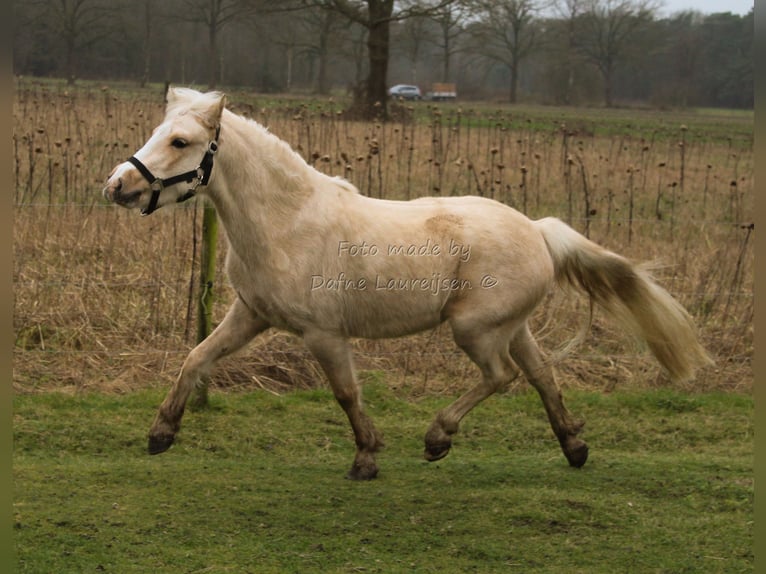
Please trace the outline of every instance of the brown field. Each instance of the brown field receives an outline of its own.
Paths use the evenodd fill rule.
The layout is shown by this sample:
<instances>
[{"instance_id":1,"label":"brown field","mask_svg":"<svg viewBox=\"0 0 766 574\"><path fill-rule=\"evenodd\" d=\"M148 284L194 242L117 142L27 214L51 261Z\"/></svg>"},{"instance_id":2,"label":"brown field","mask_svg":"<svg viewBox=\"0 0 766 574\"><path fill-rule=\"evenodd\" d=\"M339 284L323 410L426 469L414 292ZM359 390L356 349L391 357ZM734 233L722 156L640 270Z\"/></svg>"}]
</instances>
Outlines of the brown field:
<instances>
[{"instance_id":1,"label":"brown field","mask_svg":"<svg viewBox=\"0 0 766 574\"><path fill-rule=\"evenodd\" d=\"M656 276L691 312L716 363L685 388L749 391L752 387L753 319L753 178L752 117L625 110L572 110L493 107L465 104L396 106L393 122L363 123L344 118L341 102L291 99L274 100L240 92L230 95L231 108L262 122L322 171L347 177L365 194L397 200L431 194L451 195L480 194L506 202L534 218L555 214L600 243L635 260L657 262ZM111 168L141 146L163 115L161 91L118 89L95 86L67 90L63 85L19 80L14 103L14 389L19 393L51 389L116 391L171 383L194 342L201 209L192 203L145 218L103 202L100 189ZM372 376L383 371L388 382L413 394L459 390L473 383L477 372L452 342L446 327L400 340L356 341L358 366ZM590 335L582 346L557 365L561 385L608 390L617 384L652 386L669 384L648 353L597 312ZM276 392L324 384L317 367L296 337L274 332L261 337L246 350L222 363L212 382L226 388L264 388ZM551 353L564 347L588 318L585 299L554 292L533 325L542 346ZM222 277L215 285L215 317L220 320L233 296ZM218 251L227 249L222 235Z\"/></svg>"}]
</instances>

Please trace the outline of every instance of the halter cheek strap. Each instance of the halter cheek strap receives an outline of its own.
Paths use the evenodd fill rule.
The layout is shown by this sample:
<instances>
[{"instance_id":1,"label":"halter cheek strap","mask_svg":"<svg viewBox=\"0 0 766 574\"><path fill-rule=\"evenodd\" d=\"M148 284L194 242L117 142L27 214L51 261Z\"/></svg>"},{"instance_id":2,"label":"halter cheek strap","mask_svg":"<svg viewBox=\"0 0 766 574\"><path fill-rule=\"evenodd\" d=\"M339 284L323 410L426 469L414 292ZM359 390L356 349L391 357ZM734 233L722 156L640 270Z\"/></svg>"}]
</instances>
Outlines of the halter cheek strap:
<instances>
[{"instance_id":1,"label":"halter cheek strap","mask_svg":"<svg viewBox=\"0 0 766 574\"><path fill-rule=\"evenodd\" d=\"M197 187L208 183L212 172L214 156L218 149L218 140L220 133L220 126L217 126L214 140L209 142L208 148L199 165L193 170L163 179L154 176L148 168L135 156L131 156L127 161L136 167L143 177L149 182L152 193L149 204L141 211L141 215L149 215L157 209L159 197L164 188L183 182L191 183L191 187L181 196L176 201L180 203L194 197Z\"/></svg>"}]
</instances>

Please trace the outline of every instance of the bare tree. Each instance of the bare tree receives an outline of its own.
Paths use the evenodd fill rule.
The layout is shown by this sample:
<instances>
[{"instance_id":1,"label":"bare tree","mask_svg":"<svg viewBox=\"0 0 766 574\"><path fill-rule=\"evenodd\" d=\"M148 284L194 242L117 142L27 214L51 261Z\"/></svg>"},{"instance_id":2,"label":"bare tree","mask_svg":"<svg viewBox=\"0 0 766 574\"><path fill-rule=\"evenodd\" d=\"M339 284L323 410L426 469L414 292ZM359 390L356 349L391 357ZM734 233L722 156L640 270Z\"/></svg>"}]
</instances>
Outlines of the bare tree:
<instances>
[{"instance_id":1,"label":"bare tree","mask_svg":"<svg viewBox=\"0 0 766 574\"><path fill-rule=\"evenodd\" d=\"M583 9L584 0L555 0L554 5L564 24L566 37L564 60L567 76L564 94L564 104L571 104L573 99L572 94L575 80L574 76L576 67L574 61L576 49L575 48L576 37L575 28L576 22Z\"/></svg>"},{"instance_id":2,"label":"bare tree","mask_svg":"<svg viewBox=\"0 0 766 574\"><path fill-rule=\"evenodd\" d=\"M441 78L442 82L449 82L451 78L451 59L460 49L458 41L465 31L465 25L468 19L470 12L465 1L461 1L445 6L434 12L431 18L438 24L439 33L434 42L441 52L442 64L442 73Z\"/></svg>"},{"instance_id":3,"label":"bare tree","mask_svg":"<svg viewBox=\"0 0 766 574\"><path fill-rule=\"evenodd\" d=\"M509 95L511 103L515 103L517 99L519 70L522 62L531 52L537 41L536 28L532 25L535 15L544 5L537 0L475 0L471 3L480 22L472 28L474 43L474 49L486 57L507 67L510 73L510 84Z\"/></svg>"},{"instance_id":4,"label":"bare tree","mask_svg":"<svg viewBox=\"0 0 766 574\"><path fill-rule=\"evenodd\" d=\"M366 50L368 30L364 27L352 22L348 32L346 47L341 49L354 63L354 78L353 85L357 86L363 83L367 70L365 65L369 65L369 60L366 56Z\"/></svg>"},{"instance_id":5,"label":"bare tree","mask_svg":"<svg viewBox=\"0 0 766 574\"><path fill-rule=\"evenodd\" d=\"M329 84L328 71L330 58L333 51L340 50L343 41L350 41L342 34L350 25L350 21L342 18L337 12L316 7L309 7L304 9L292 19L289 20L289 24L300 33L301 40L295 43L300 46L300 51L310 58L312 75L313 79L314 62L316 62L316 75L314 87L315 91L320 94L327 94L329 90Z\"/></svg>"},{"instance_id":6,"label":"bare tree","mask_svg":"<svg viewBox=\"0 0 766 574\"><path fill-rule=\"evenodd\" d=\"M152 24L154 20L153 6L157 0L144 0L144 16L143 43L142 47L143 51L143 66L140 83L140 86L143 87L147 84L149 77L151 65L151 42L153 29Z\"/></svg>"},{"instance_id":7,"label":"bare tree","mask_svg":"<svg viewBox=\"0 0 766 574\"><path fill-rule=\"evenodd\" d=\"M306 44L303 42L304 34L301 26L302 22L298 22L281 18L277 18L268 20L268 30L265 31L270 42L279 47L279 51L284 54L284 91L291 92L293 85L293 75L294 65L297 57L306 50Z\"/></svg>"},{"instance_id":8,"label":"bare tree","mask_svg":"<svg viewBox=\"0 0 766 574\"><path fill-rule=\"evenodd\" d=\"M429 21L422 17L408 18L397 36L398 44L400 50L405 56L409 65L410 71L410 82L416 84L418 80L417 77L417 68L422 55L424 45L428 40L430 36L430 31L428 27Z\"/></svg>"},{"instance_id":9,"label":"bare tree","mask_svg":"<svg viewBox=\"0 0 766 574\"><path fill-rule=\"evenodd\" d=\"M201 24L206 28L208 37L208 88L215 88L219 80L219 67L218 44L219 35L224 28L234 22L241 22L254 16L258 7L258 0L181 0L182 10L178 17L183 20Z\"/></svg>"},{"instance_id":10,"label":"bare tree","mask_svg":"<svg viewBox=\"0 0 766 574\"><path fill-rule=\"evenodd\" d=\"M322 11L315 16L317 27L316 43L311 47L318 58L318 69L316 83L316 91L320 94L326 94L329 92L328 73L328 63L330 51L334 44L335 33L340 29L340 23L337 13L330 11Z\"/></svg>"},{"instance_id":11,"label":"bare tree","mask_svg":"<svg viewBox=\"0 0 766 574\"><path fill-rule=\"evenodd\" d=\"M655 97L675 105L687 106L696 99L695 88L698 84L695 76L702 67L698 64L704 59L703 50L705 45L701 32L702 14L691 11L683 11L675 14L672 18L661 23L668 39L659 50L661 57L665 58L669 72L661 86L655 89Z\"/></svg>"},{"instance_id":12,"label":"bare tree","mask_svg":"<svg viewBox=\"0 0 766 574\"><path fill-rule=\"evenodd\" d=\"M68 84L73 84L77 76L77 56L78 52L91 46L110 34L114 29L110 22L110 14L114 9L110 10L100 0L39 0L33 3L43 10L50 20L52 28L60 37L64 44L65 73Z\"/></svg>"},{"instance_id":13,"label":"bare tree","mask_svg":"<svg viewBox=\"0 0 766 574\"><path fill-rule=\"evenodd\" d=\"M363 115L368 118L387 117L387 80L390 49L390 23L417 16L425 16L450 4L456 0L401 0L396 8L394 0L303 0L306 6L318 6L328 10L337 11L345 17L367 29L367 44L369 64L368 76L361 94L364 102L356 102L361 108Z\"/></svg>"},{"instance_id":14,"label":"bare tree","mask_svg":"<svg viewBox=\"0 0 766 574\"><path fill-rule=\"evenodd\" d=\"M613 106L613 89L614 73L620 62L632 46L632 42L638 32L653 20L657 5L655 0L585 0L583 13L575 19L576 25L575 44L580 53L598 69L603 79L604 103L607 107Z\"/></svg>"}]
</instances>

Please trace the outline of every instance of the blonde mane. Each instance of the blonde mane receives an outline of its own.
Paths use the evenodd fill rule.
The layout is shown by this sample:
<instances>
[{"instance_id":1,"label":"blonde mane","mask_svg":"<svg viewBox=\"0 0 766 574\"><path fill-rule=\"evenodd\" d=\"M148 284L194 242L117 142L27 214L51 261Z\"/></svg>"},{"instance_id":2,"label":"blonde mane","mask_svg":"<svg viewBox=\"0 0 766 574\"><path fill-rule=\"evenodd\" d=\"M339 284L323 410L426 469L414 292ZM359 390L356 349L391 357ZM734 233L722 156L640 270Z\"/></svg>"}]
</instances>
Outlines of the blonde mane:
<instances>
[{"instance_id":1,"label":"blonde mane","mask_svg":"<svg viewBox=\"0 0 766 574\"><path fill-rule=\"evenodd\" d=\"M228 110L224 110L224 122L233 126L240 131L240 135L245 138L255 136L257 143L253 142L258 148L262 159L270 171L280 173L282 178L286 181L294 181L299 180L307 184L313 182L330 183L349 193L359 194L359 190L351 182L340 176L334 176L323 173L309 164L304 157L290 146L287 142L271 132L268 127L251 118L235 114Z\"/></svg>"}]
</instances>

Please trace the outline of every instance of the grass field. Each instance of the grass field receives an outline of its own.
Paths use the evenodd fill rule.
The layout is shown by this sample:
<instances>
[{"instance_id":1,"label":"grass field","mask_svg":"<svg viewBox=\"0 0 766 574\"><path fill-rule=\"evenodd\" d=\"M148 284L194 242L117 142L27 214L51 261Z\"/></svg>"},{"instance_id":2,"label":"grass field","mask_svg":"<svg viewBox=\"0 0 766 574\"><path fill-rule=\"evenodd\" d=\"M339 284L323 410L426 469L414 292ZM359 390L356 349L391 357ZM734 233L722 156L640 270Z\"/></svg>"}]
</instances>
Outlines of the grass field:
<instances>
[{"instance_id":1,"label":"grass field","mask_svg":"<svg viewBox=\"0 0 766 574\"><path fill-rule=\"evenodd\" d=\"M753 572L753 400L731 393L691 394L670 390L605 393L570 392L569 407L588 421L584 435L591 447L591 460L580 470L569 468L548 426L539 400L533 391L493 397L466 418L450 456L435 464L422 460L422 436L434 411L451 397L405 400L379 382L367 383L367 405L388 443L380 457L381 473L376 481L357 483L343 478L353 456L353 440L343 414L327 390L301 391L279 397L267 392L213 394L211 410L188 413L177 443L168 453L153 458L145 454L145 434L161 395L151 390L122 396L46 394L15 397L14 508L18 573L122 573L479 572L610 573L619 572Z\"/></svg>"}]
</instances>

